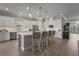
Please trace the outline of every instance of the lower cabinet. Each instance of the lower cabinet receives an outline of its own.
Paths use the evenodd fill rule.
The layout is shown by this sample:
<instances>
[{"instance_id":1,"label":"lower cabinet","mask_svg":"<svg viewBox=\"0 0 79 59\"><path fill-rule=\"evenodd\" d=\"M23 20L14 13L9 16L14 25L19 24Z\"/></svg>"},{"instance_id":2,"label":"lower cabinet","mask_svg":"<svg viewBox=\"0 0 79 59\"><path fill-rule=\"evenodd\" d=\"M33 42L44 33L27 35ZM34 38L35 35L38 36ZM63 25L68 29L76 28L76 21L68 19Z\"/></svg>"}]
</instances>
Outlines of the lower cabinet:
<instances>
[{"instance_id":1,"label":"lower cabinet","mask_svg":"<svg viewBox=\"0 0 79 59\"><path fill-rule=\"evenodd\" d=\"M10 32L10 40L18 39L17 38L17 32Z\"/></svg>"},{"instance_id":2,"label":"lower cabinet","mask_svg":"<svg viewBox=\"0 0 79 59\"><path fill-rule=\"evenodd\" d=\"M0 41L5 41L10 40L10 32L0 32Z\"/></svg>"}]
</instances>

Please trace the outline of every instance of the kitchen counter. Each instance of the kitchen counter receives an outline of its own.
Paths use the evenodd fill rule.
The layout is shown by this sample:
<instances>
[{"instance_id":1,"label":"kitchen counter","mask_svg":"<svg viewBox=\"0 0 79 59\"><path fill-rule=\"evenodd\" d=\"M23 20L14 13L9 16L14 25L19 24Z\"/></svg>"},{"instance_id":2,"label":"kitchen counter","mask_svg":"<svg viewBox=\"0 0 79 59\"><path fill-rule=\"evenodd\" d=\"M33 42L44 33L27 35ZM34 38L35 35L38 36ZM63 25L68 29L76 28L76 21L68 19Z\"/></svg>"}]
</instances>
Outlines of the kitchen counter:
<instances>
[{"instance_id":1,"label":"kitchen counter","mask_svg":"<svg viewBox=\"0 0 79 59\"><path fill-rule=\"evenodd\" d=\"M0 32L0 41L10 40L10 32Z\"/></svg>"},{"instance_id":2,"label":"kitchen counter","mask_svg":"<svg viewBox=\"0 0 79 59\"><path fill-rule=\"evenodd\" d=\"M31 48L32 44L32 31L27 31L29 32L24 32L18 33L18 45L21 50L24 51L30 48Z\"/></svg>"},{"instance_id":3,"label":"kitchen counter","mask_svg":"<svg viewBox=\"0 0 79 59\"><path fill-rule=\"evenodd\" d=\"M17 34L24 35L32 35L32 32L22 32L20 33Z\"/></svg>"},{"instance_id":4,"label":"kitchen counter","mask_svg":"<svg viewBox=\"0 0 79 59\"><path fill-rule=\"evenodd\" d=\"M16 38L17 34L17 32L0 32L0 41L6 41L12 39L16 39L17 37ZM16 33L16 34L15 36L15 34L12 33Z\"/></svg>"},{"instance_id":5,"label":"kitchen counter","mask_svg":"<svg viewBox=\"0 0 79 59\"><path fill-rule=\"evenodd\" d=\"M18 45L21 50L24 51L30 48L31 48L32 44L32 31L27 31L29 32L24 32L18 33ZM42 31L41 32L42 34Z\"/></svg>"},{"instance_id":6,"label":"kitchen counter","mask_svg":"<svg viewBox=\"0 0 79 59\"><path fill-rule=\"evenodd\" d=\"M32 32L20 32L22 33L18 33L18 45L20 49L21 47L21 50L25 51L26 50L30 48L31 48L32 35Z\"/></svg>"}]
</instances>

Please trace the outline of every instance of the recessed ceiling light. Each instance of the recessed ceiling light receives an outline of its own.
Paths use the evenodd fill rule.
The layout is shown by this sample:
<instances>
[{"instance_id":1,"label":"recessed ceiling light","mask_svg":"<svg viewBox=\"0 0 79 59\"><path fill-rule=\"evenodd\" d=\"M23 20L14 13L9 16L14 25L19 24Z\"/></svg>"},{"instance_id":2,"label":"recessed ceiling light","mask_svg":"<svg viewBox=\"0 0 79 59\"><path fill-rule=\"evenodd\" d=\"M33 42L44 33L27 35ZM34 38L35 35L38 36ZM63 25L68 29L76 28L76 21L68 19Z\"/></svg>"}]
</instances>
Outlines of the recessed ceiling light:
<instances>
[{"instance_id":1,"label":"recessed ceiling light","mask_svg":"<svg viewBox=\"0 0 79 59\"><path fill-rule=\"evenodd\" d=\"M18 14L23 15L23 13L21 12Z\"/></svg>"},{"instance_id":2,"label":"recessed ceiling light","mask_svg":"<svg viewBox=\"0 0 79 59\"><path fill-rule=\"evenodd\" d=\"M38 14L39 14L38 10L37 13Z\"/></svg>"},{"instance_id":3,"label":"recessed ceiling light","mask_svg":"<svg viewBox=\"0 0 79 59\"><path fill-rule=\"evenodd\" d=\"M8 8L5 8L5 10L8 10Z\"/></svg>"},{"instance_id":4,"label":"recessed ceiling light","mask_svg":"<svg viewBox=\"0 0 79 59\"><path fill-rule=\"evenodd\" d=\"M48 16L45 17L48 18Z\"/></svg>"},{"instance_id":5,"label":"recessed ceiling light","mask_svg":"<svg viewBox=\"0 0 79 59\"><path fill-rule=\"evenodd\" d=\"M79 24L79 21L76 21L76 24Z\"/></svg>"},{"instance_id":6,"label":"recessed ceiling light","mask_svg":"<svg viewBox=\"0 0 79 59\"><path fill-rule=\"evenodd\" d=\"M39 18L40 19L42 19L41 15Z\"/></svg>"},{"instance_id":7,"label":"recessed ceiling light","mask_svg":"<svg viewBox=\"0 0 79 59\"><path fill-rule=\"evenodd\" d=\"M27 10L29 10L29 7L27 7Z\"/></svg>"},{"instance_id":8,"label":"recessed ceiling light","mask_svg":"<svg viewBox=\"0 0 79 59\"><path fill-rule=\"evenodd\" d=\"M29 16L32 17L32 15L33 14L29 13Z\"/></svg>"}]
</instances>

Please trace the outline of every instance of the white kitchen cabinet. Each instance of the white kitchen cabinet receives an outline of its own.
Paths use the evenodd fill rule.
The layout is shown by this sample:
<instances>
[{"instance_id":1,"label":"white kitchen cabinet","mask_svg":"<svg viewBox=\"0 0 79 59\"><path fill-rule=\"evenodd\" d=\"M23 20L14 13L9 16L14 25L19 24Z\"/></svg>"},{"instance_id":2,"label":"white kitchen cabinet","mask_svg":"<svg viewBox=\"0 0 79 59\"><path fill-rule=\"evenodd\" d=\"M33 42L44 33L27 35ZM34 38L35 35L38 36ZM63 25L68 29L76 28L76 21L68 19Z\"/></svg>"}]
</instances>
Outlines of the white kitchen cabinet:
<instances>
[{"instance_id":1,"label":"white kitchen cabinet","mask_svg":"<svg viewBox=\"0 0 79 59\"><path fill-rule=\"evenodd\" d=\"M0 41L10 40L10 32L0 32Z\"/></svg>"},{"instance_id":2,"label":"white kitchen cabinet","mask_svg":"<svg viewBox=\"0 0 79 59\"><path fill-rule=\"evenodd\" d=\"M8 28L15 28L16 26L15 19L10 17L0 16L0 27L2 27L6 26Z\"/></svg>"}]
</instances>

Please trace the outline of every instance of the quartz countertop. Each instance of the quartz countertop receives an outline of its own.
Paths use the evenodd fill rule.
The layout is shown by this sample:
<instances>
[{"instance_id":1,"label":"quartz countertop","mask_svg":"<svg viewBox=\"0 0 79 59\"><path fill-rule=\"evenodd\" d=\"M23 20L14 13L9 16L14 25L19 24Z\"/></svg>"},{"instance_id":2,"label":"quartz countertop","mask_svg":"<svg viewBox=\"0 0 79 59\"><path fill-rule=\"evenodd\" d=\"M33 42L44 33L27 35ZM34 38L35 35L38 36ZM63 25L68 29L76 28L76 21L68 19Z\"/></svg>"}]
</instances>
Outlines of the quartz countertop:
<instances>
[{"instance_id":1,"label":"quartz countertop","mask_svg":"<svg viewBox=\"0 0 79 59\"><path fill-rule=\"evenodd\" d=\"M17 34L26 35L32 35L32 32L28 31L29 32L21 32Z\"/></svg>"}]
</instances>

